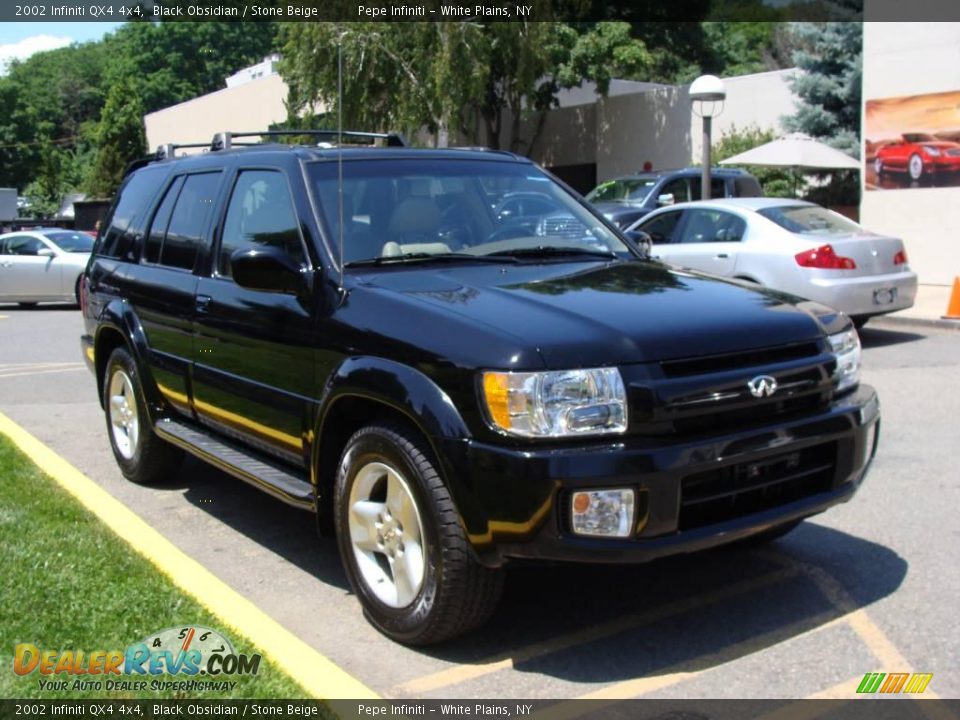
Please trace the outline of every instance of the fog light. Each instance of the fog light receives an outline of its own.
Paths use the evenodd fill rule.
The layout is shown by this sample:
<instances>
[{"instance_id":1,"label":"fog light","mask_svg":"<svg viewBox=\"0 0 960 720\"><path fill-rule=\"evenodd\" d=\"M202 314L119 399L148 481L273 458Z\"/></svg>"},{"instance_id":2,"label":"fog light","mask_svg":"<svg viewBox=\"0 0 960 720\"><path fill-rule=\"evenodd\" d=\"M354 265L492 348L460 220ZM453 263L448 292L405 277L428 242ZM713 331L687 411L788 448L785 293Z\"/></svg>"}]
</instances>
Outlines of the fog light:
<instances>
[{"instance_id":1,"label":"fog light","mask_svg":"<svg viewBox=\"0 0 960 720\"><path fill-rule=\"evenodd\" d=\"M601 490L578 491L571 494L571 521L572 531L579 535L599 537L628 537L632 532L634 515L635 495L633 489L605 489Z\"/></svg>"}]
</instances>

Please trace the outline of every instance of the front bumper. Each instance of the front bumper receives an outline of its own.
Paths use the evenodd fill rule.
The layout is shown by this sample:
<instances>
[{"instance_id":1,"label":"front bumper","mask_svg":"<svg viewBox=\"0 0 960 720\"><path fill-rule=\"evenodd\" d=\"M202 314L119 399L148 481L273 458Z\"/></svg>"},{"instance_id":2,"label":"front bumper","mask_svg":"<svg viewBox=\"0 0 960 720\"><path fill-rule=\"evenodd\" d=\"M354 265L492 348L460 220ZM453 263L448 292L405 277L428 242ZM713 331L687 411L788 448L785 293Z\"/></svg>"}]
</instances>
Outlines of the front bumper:
<instances>
[{"instance_id":1,"label":"front bumper","mask_svg":"<svg viewBox=\"0 0 960 720\"><path fill-rule=\"evenodd\" d=\"M879 433L879 402L872 387L861 385L855 392L835 401L827 411L811 417L713 437L701 436L691 439L632 437L575 447L495 446L470 440L438 440L451 493L479 560L493 567L513 558L552 561L636 563L731 542L819 512L851 498L861 484L876 450ZM568 493L576 488L634 488L640 510L631 538L601 539L576 536L568 529ZM703 491L715 481L721 499L710 499L709 512L703 513ZM775 472L792 472L789 493L782 493ZM751 486L753 473L770 486L766 489Z\"/></svg>"}]
</instances>

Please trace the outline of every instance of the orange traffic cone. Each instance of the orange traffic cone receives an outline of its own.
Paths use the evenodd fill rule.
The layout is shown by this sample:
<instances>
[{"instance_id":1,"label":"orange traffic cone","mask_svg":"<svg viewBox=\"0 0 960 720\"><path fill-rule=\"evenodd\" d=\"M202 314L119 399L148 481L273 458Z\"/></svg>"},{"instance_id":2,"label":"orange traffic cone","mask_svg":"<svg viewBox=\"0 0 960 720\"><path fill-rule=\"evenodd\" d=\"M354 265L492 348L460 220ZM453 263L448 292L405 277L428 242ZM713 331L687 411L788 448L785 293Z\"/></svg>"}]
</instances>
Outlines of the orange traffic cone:
<instances>
[{"instance_id":1,"label":"orange traffic cone","mask_svg":"<svg viewBox=\"0 0 960 720\"><path fill-rule=\"evenodd\" d=\"M946 314L942 316L943 319L956 320L960 320L960 277L956 277L953 286Z\"/></svg>"}]
</instances>

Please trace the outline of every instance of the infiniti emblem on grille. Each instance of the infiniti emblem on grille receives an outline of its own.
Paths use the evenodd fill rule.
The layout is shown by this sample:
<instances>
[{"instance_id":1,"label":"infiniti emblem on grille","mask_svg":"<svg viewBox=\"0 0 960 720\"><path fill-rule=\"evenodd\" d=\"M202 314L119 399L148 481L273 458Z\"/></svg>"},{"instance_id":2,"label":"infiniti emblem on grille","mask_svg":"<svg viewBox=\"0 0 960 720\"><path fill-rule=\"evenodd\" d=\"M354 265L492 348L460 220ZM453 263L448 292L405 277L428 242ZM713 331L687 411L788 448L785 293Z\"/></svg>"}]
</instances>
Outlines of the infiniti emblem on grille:
<instances>
[{"instance_id":1,"label":"infiniti emblem on grille","mask_svg":"<svg viewBox=\"0 0 960 720\"><path fill-rule=\"evenodd\" d=\"M776 391L778 386L776 378L766 375L762 375L753 378L746 384L753 397L760 398L772 396Z\"/></svg>"}]
</instances>

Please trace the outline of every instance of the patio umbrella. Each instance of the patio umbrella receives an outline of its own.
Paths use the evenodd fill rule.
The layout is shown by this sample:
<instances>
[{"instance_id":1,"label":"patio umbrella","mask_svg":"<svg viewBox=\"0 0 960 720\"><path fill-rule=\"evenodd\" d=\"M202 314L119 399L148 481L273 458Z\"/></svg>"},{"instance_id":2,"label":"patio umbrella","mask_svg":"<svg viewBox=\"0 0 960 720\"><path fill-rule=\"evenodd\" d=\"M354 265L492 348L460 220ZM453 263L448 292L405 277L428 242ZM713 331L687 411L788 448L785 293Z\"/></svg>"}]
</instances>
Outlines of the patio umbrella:
<instances>
[{"instance_id":1,"label":"patio umbrella","mask_svg":"<svg viewBox=\"0 0 960 720\"><path fill-rule=\"evenodd\" d=\"M793 133L721 161L721 165L731 164L791 168L797 170L817 170L860 169L860 161L844 153L801 133Z\"/></svg>"}]
</instances>

